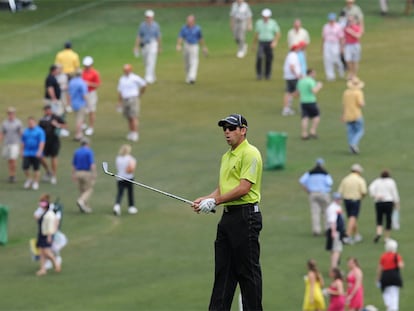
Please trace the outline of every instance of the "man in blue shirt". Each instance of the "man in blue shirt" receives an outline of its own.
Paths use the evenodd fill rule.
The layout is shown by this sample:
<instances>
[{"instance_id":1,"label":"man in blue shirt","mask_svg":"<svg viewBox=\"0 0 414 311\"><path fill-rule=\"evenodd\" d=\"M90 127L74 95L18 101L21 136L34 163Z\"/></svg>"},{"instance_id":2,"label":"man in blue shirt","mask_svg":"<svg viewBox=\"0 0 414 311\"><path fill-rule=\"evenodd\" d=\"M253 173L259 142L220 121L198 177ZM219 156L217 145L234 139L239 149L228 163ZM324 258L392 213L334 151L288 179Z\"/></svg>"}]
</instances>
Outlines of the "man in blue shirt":
<instances>
[{"instance_id":1,"label":"man in blue shirt","mask_svg":"<svg viewBox=\"0 0 414 311\"><path fill-rule=\"evenodd\" d=\"M145 13L145 21L141 23L138 32L135 43L134 52L135 56L139 57L141 51L145 67L145 79L147 83L151 84L156 81L155 70L157 58L158 53L161 51L161 35L160 28L157 22L154 21L154 12L151 10L147 10Z\"/></svg>"},{"instance_id":2,"label":"man in blue shirt","mask_svg":"<svg viewBox=\"0 0 414 311\"><path fill-rule=\"evenodd\" d=\"M300 183L304 189L309 195L309 200L311 212L312 226L313 235L317 236L322 233L321 222L321 216L324 217L327 207L330 202L330 194L331 188L333 184L333 180L331 176L324 167L324 161L322 158L318 158L315 167L310 170L302 175L299 180Z\"/></svg>"},{"instance_id":3,"label":"man in blue shirt","mask_svg":"<svg viewBox=\"0 0 414 311\"><path fill-rule=\"evenodd\" d=\"M22 168L24 172L26 179L24 186L25 189L32 187L33 190L38 190L39 186L40 166L40 161L42 157L45 144L45 133L43 129L37 125L37 123L34 117L30 116L28 119L28 127L24 131L22 135L22 148L23 161ZM30 167L34 168L33 169L33 174L31 179L29 171Z\"/></svg>"},{"instance_id":4,"label":"man in blue shirt","mask_svg":"<svg viewBox=\"0 0 414 311\"><path fill-rule=\"evenodd\" d=\"M181 29L177 40L176 49L177 51L181 51L184 43L184 57L186 73L186 83L190 84L194 84L196 80L198 68L199 58L199 44L202 44L203 53L205 56L208 54L208 50L204 40L200 26L195 24L195 15L188 15L186 24Z\"/></svg>"},{"instance_id":5,"label":"man in blue shirt","mask_svg":"<svg viewBox=\"0 0 414 311\"><path fill-rule=\"evenodd\" d=\"M78 183L79 188L80 192L80 196L76 202L81 212L86 213L91 213L92 209L90 208L88 203L90 197L93 192L93 188L95 183L96 177L96 167L94 159L94 154L93 150L89 146L89 140L85 137L81 139L81 147L77 149L74 153L72 161L72 179Z\"/></svg>"},{"instance_id":6,"label":"man in blue shirt","mask_svg":"<svg viewBox=\"0 0 414 311\"><path fill-rule=\"evenodd\" d=\"M68 92L72 108L76 115L76 127L75 140L79 140L83 137L82 131L82 127L86 114L87 99L88 87L85 81L81 77L82 72L79 68L75 73L75 75L70 81L68 87Z\"/></svg>"}]
</instances>

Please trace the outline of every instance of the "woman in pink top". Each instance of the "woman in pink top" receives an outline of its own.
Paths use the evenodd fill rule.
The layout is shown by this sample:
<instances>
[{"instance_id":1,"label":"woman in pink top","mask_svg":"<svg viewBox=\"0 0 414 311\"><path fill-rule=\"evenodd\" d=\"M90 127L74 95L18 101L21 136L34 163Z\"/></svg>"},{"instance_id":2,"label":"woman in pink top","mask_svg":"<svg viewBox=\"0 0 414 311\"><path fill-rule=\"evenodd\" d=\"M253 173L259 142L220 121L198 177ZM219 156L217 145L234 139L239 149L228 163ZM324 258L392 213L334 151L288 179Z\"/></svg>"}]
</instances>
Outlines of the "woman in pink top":
<instances>
[{"instance_id":1,"label":"woman in pink top","mask_svg":"<svg viewBox=\"0 0 414 311\"><path fill-rule=\"evenodd\" d=\"M343 277L341 272L339 268L335 267L336 268L331 268L330 273L330 277L333 279L332 282L327 290L327 294L328 293L330 297L330 301L328 309L328 311L344 311L345 309L345 298Z\"/></svg>"},{"instance_id":2,"label":"woman in pink top","mask_svg":"<svg viewBox=\"0 0 414 311\"><path fill-rule=\"evenodd\" d=\"M356 21L354 16L348 16L348 21L347 25L344 30L344 37L345 41L344 52L344 57L347 64L348 72L348 79L352 79L353 77L357 76L358 69L358 65L360 61L361 57L361 50L360 39L363 33L362 28Z\"/></svg>"},{"instance_id":3,"label":"woman in pink top","mask_svg":"<svg viewBox=\"0 0 414 311\"><path fill-rule=\"evenodd\" d=\"M364 299L363 278L363 274L361 268L360 270L359 264L356 258L353 257L349 258L347 263L349 271L347 277L347 284L346 305L348 311L363 311Z\"/></svg>"}]
</instances>

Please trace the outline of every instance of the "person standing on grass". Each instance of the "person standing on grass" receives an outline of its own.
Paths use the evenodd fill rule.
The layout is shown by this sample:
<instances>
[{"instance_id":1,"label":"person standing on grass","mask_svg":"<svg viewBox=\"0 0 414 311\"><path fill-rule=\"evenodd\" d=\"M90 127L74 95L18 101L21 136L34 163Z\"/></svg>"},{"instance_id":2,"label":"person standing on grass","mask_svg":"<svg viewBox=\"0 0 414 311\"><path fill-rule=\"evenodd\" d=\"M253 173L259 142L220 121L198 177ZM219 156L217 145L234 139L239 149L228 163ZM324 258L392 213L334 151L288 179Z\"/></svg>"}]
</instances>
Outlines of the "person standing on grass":
<instances>
[{"instance_id":1,"label":"person standing on grass","mask_svg":"<svg viewBox=\"0 0 414 311\"><path fill-rule=\"evenodd\" d=\"M348 21L347 25L344 30L344 57L347 64L348 75L348 79L351 79L357 76L359 67L359 63L361 58L361 49L360 38L362 37L363 33L362 27L356 21L352 15L348 17Z\"/></svg>"},{"instance_id":2,"label":"person standing on grass","mask_svg":"<svg viewBox=\"0 0 414 311\"><path fill-rule=\"evenodd\" d=\"M121 146L121 147L116 158L117 175L129 180L133 180L136 166L136 160L131 154L131 145L125 144ZM114 207L113 208L113 213L117 216L121 216L121 201L125 190L127 191L128 199L128 214L135 214L139 211L134 205L134 198L133 185L131 182L121 179L117 179L117 193Z\"/></svg>"},{"instance_id":3,"label":"person standing on grass","mask_svg":"<svg viewBox=\"0 0 414 311\"><path fill-rule=\"evenodd\" d=\"M326 210L326 250L331 252L330 260L331 264L330 263L331 268L338 267L340 262L340 258L343 248L342 238L344 237L345 233L345 222L343 216L341 205L341 194L337 192L332 194L332 202L328 206Z\"/></svg>"},{"instance_id":4,"label":"person standing on grass","mask_svg":"<svg viewBox=\"0 0 414 311\"><path fill-rule=\"evenodd\" d=\"M64 115L64 107L61 101L61 88L57 80L57 76L58 76L60 72L60 68L56 65L51 65L49 69L49 73L45 80L45 94L44 101L46 105L51 105L53 113L60 115Z\"/></svg>"},{"instance_id":5,"label":"person standing on grass","mask_svg":"<svg viewBox=\"0 0 414 311\"><path fill-rule=\"evenodd\" d=\"M81 77L82 73L79 68L75 73L74 77L69 81L68 91L72 108L76 116L76 127L74 140L80 141L83 136L82 130L82 126L84 122L86 115L87 100L88 88L86 83Z\"/></svg>"},{"instance_id":6,"label":"person standing on grass","mask_svg":"<svg viewBox=\"0 0 414 311\"><path fill-rule=\"evenodd\" d=\"M86 99L87 99L86 112L88 116L88 122L89 120L88 126L85 131L85 135L89 136L93 135L98 101L97 89L99 88L101 81L99 72L93 67L94 61L91 56L86 56L83 60L83 64L84 68L82 72L82 78L86 83L88 87L88 91Z\"/></svg>"},{"instance_id":7,"label":"person standing on grass","mask_svg":"<svg viewBox=\"0 0 414 311\"><path fill-rule=\"evenodd\" d=\"M306 54L305 49L311 42L310 38L309 33L306 29L302 27L302 21L298 18L294 20L293 27L288 31L287 38L288 45L289 49L293 46L298 44L302 42L303 47L298 51L298 56L300 60L301 64L301 72L304 77L308 69L307 67Z\"/></svg>"},{"instance_id":8,"label":"person standing on grass","mask_svg":"<svg viewBox=\"0 0 414 311\"><path fill-rule=\"evenodd\" d=\"M322 292L322 289L324 285L324 281L322 275L317 267L316 261L312 259L307 261L307 266L308 272L304 279L305 283L305 293L302 311L323 311L326 307L324 299Z\"/></svg>"},{"instance_id":9,"label":"person standing on grass","mask_svg":"<svg viewBox=\"0 0 414 311\"><path fill-rule=\"evenodd\" d=\"M339 186L338 191L341 195L343 199L348 221L347 225L346 236L343 240L345 244L352 244L355 242L362 242L362 237L358 230L358 226L357 222L360 211L361 206L361 202L367 193L367 187L365 179L361 176L364 169L358 164L353 164L351 167L351 173L344 177L341 182Z\"/></svg>"},{"instance_id":10,"label":"person standing on grass","mask_svg":"<svg viewBox=\"0 0 414 311\"><path fill-rule=\"evenodd\" d=\"M370 196L374 199L375 203L376 215L376 235L374 239L374 243L377 243L380 239L382 235L383 231L383 218L385 215L385 228L384 239L386 240L390 238L390 234L392 225L392 214L394 209L399 210L400 208L400 199L399 194L395 180L391 176L389 170L383 170L379 178L377 178L370 184L368 188Z\"/></svg>"},{"instance_id":11,"label":"person standing on grass","mask_svg":"<svg viewBox=\"0 0 414 311\"><path fill-rule=\"evenodd\" d=\"M75 52L72 48L72 44L70 41L66 41L64 45L64 49L56 54L55 60L55 64L59 64L62 65L62 69L64 73L68 75L69 79L75 74L76 70L80 69L80 59L78 53Z\"/></svg>"},{"instance_id":12,"label":"person standing on grass","mask_svg":"<svg viewBox=\"0 0 414 311\"><path fill-rule=\"evenodd\" d=\"M199 61L199 45L201 45L203 53L206 56L208 53L208 49L206 45L203 37L202 30L200 26L196 24L195 16L190 14L187 18L186 24L181 29L177 40L176 49L177 51L181 51L184 44L184 52L183 50L185 64L186 78L186 83L190 84L194 84L196 80L197 76L198 67Z\"/></svg>"},{"instance_id":13,"label":"person standing on grass","mask_svg":"<svg viewBox=\"0 0 414 311\"><path fill-rule=\"evenodd\" d=\"M365 104L364 94L362 90L364 86L364 82L362 82L359 78L355 77L348 81L347 82L347 88L344 92L342 98L343 112L341 117L342 121L346 123L347 133L347 137L348 143L351 153L356 154L360 153L359 143L364 134L364 120L362 112L362 108L366 105Z\"/></svg>"},{"instance_id":14,"label":"person standing on grass","mask_svg":"<svg viewBox=\"0 0 414 311\"><path fill-rule=\"evenodd\" d=\"M330 193L333 183L333 179L324 166L324 161L322 158L318 158L314 167L302 175L299 180L302 187L309 196L312 226L312 232L314 236L319 236L322 232L321 220L324 216L328 205L330 201Z\"/></svg>"},{"instance_id":15,"label":"person standing on grass","mask_svg":"<svg viewBox=\"0 0 414 311\"><path fill-rule=\"evenodd\" d=\"M263 77L267 80L271 79L273 58L274 56L273 51L276 47L281 36L281 31L279 26L275 19L271 19L272 13L273 12L267 8L261 11L262 18L256 21L255 28L255 32L253 42L253 49L256 49L257 44L256 63L256 76L257 80L263 79ZM264 65L264 73L263 70L263 63Z\"/></svg>"},{"instance_id":16,"label":"person standing on grass","mask_svg":"<svg viewBox=\"0 0 414 311\"><path fill-rule=\"evenodd\" d=\"M129 131L127 135L127 140L135 142L139 140L139 120L140 108L141 104L140 99L144 93L146 89L147 84L145 80L140 77L132 72L132 66L129 64L125 64L123 67L124 74L120 77L117 88L118 94L118 107L122 107L122 111L125 118L127 118Z\"/></svg>"},{"instance_id":17,"label":"person standing on grass","mask_svg":"<svg viewBox=\"0 0 414 311\"><path fill-rule=\"evenodd\" d=\"M66 128L66 124L64 120L60 117L54 114L50 105L44 105L44 115L39 121L39 126L44 130L46 139L44 148L43 152L43 156L41 159L41 165L46 169L45 181L50 181L51 184L57 184L57 178L58 156L60 148L60 140L58 131L63 128ZM50 167L45 159L50 156Z\"/></svg>"},{"instance_id":18,"label":"person standing on grass","mask_svg":"<svg viewBox=\"0 0 414 311\"><path fill-rule=\"evenodd\" d=\"M283 69L283 77L285 81L285 91L283 99L283 105L282 116L288 116L296 114L292 107L294 97L298 96L297 87L298 80L302 77L301 72L301 67L299 58L297 53L303 44L298 44L293 46L289 51L285 59Z\"/></svg>"},{"instance_id":19,"label":"person standing on grass","mask_svg":"<svg viewBox=\"0 0 414 311\"><path fill-rule=\"evenodd\" d=\"M76 202L79 208L82 213L91 213L92 210L89 205L89 200L93 192L93 188L96 180L97 175L95 162L94 158L94 154L93 150L89 147L89 138L83 137L80 142L82 146L76 150L75 150L72 161L72 177L73 181L77 182L79 187L80 195Z\"/></svg>"},{"instance_id":20,"label":"person standing on grass","mask_svg":"<svg viewBox=\"0 0 414 311\"><path fill-rule=\"evenodd\" d=\"M246 55L248 50L248 46L246 42L246 31L252 31L252 12L249 5L246 1L242 0L235 0L232 4L230 14L230 27L233 33L233 36L238 46L238 50L236 55L238 58L242 58Z\"/></svg>"},{"instance_id":21,"label":"person standing on grass","mask_svg":"<svg viewBox=\"0 0 414 311\"><path fill-rule=\"evenodd\" d=\"M355 257L350 257L347 262L348 269L347 280L347 290L345 302L346 310L351 311L362 311L364 306L364 296L363 277L363 273L358 261Z\"/></svg>"},{"instance_id":22,"label":"person standing on grass","mask_svg":"<svg viewBox=\"0 0 414 311\"><path fill-rule=\"evenodd\" d=\"M240 114L232 114L218 122L218 126L223 128L225 139L230 148L222 157L218 187L209 195L197 198L193 203L193 208L196 213L209 213L214 210L217 205L224 204L222 217L218 225L215 243L215 279L210 301L209 310L230 310L235 290L238 283L241 291L243 310L262 310L262 274L259 260L260 254L259 234L262 228L262 216L259 208L262 172L263 168L262 159L259 150L248 142L246 138L248 126L246 119Z\"/></svg>"},{"instance_id":23,"label":"person standing on grass","mask_svg":"<svg viewBox=\"0 0 414 311\"><path fill-rule=\"evenodd\" d=\"M158 54L161 52L161 33L159 24L154 20L154 11L148 9L145 13L145 21L140 24L136 38L134 49L134 56L139 57L140 53L142 54L145 68L145 79L148 84L153 84L156 80L156 76L155 71L157 59Z\"/></svg>"},{"instance_id":24,"label":"person standing on grass","mask_svg":"<svg viewBox=\"0 0 414 311\"><path fill-rule=\"evenodd\" d=\"M16 116L16 109L13 107L8 107L7 112L7 117L2 123L0 135L0 141L3 141L2 155L8 162L8 174L9 172L8 181L10 183L16 182L17 159L19 158L20 150L20 144L23 127L22 123Z\"/></svg>"},{"instance_id":25,"label":"person standing on grass","mask_svg":"<svg viewBox=\"0 0 414 311\"><path fill-rule=\"evenodd\" d=\"M28 119L28 126L23 132L21 142L22 140L22 150L23 162L22 166L26 179L24 185L24 189L29 189L31 186L33 190L39 190L40 165L43 154L45 143L45 133L43 129L38 125L34 117L30 116ZM31 166L33 170L32 176L30 176L29 170Z\"/></svg>"},{"instance_id":26,"label":"person standing on grass","mask_svg":"<svg viewBox=\"0 0 414 311\"><path fill-rule=\"evenodd\" d=\"M321 90L323 85L321 82L317 82L315 78L316 76L316 71L313 69L307 69L306 76L298 81L297 88L299 95L301 106L302 115L301 126L301 137L304 141L310 138L318 139L317 130L320 120L320 111L317 103L316 94ZM308 128L309 120L311 120L311 126L308 133Z\"/></svg>"},{"instance_id":27,"label":"person standing on grass","mask_svg":"<svg viewBox=\"0 0 414 311\"><path fill-rule=\"evenodd\" d=\"M330 287L326 289L326 293L330 296L330 302L328 307L328 311L345 311L345 291L342 273L338 267L333 267L335 268L331 268L329 273L332 280Z\"/></svg>"}]
</instances>

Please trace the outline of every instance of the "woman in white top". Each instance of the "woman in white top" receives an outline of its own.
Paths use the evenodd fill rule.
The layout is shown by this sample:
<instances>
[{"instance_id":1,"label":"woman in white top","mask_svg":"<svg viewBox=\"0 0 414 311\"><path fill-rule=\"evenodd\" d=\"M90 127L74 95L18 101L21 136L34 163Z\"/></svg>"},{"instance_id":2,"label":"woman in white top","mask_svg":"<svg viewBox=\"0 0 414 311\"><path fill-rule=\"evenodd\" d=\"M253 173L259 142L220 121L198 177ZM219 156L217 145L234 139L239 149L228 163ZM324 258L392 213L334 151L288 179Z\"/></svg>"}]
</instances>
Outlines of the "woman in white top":
<instances>
[{"instance_id":1,"label":"woman in white top","mask_svg":"<svg viewBox=\"0 0 414 311\"><path fill-rule=\"evenodd\" d=\"M131 154L131 146L127 144L122 145L116 158L117 175L127 179L133 180L136 166L136 160ZM135 214L139 211L134 205L133 184L127 181L118 179L117 182L117 193L114 207L113 208L113 213L118 216L121 214L121 209L120 205L123 195L125 189L127 190L128 200L128 214Z\"/></svg>"},{"instance_id":2,"label":"woman in white top","mask_svg":"<svg viewBox=\"0 0 414 311\"><path fill-rule=\"evenodd\" d=\"M398 210L400 205L400 200L398 190L395 181L392 179L388 170L381 171L380 177L375 179L369 186L369 192L370 196L374 199L375 203L376 211L376 220L377 224L376 231L376 235L373 242L377 243L381 237L383 231L382 224L383 220L383 216L385 215L386 223L385 231L384 235L385 239L390 238L391 223L393 210L394 208Z\"/></svg>"}]
</instances>

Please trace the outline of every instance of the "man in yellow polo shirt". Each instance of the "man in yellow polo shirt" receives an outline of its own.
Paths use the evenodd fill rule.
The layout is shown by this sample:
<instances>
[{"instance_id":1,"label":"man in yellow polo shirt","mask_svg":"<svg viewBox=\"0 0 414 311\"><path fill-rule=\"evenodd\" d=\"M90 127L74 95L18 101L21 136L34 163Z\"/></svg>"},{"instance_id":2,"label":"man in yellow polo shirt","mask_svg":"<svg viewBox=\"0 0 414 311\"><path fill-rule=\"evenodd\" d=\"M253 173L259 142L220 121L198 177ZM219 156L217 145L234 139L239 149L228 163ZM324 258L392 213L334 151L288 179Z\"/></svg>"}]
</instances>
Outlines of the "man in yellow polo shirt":
<instances>
[{"instance_id":1,"label":"man in yellow polo shirt","mask_svg":"<svg viewBox=\"0 0 414 311\"><path fill-rule=\"evenodd\" d=\"M55 64L61 65L63 73L67 74L70 79L73 76L76 71L76 70L80 68L80 63L79 56L74 50L73 52L71 41L70 43L69 41L65 43L64 48L63 50L57 53L55 60Z\"/></svg>"},{"instance_id":2,"label":"man in yellow polo shirt","mask_svg":"<svg viewBox=\"0 0 414 311\"><path fill-rule=\"evenodd\" d=\"M246 136L248 127L246 119L241 114L233 114L217 122L219 126L223 128L225 140L231 148L222 156L219 179L219 185L211 194L199 198L194 201L193 207L196 212L208 213L214 210L217 205L224 204L223 214L218 226L215 244L215 278L210 302L209 310L230 310L236 286L240 286L244 310L262 310L262 280L261 269L259 260L260 254L259 235L262 228L262 216L259 208L262 171L262 159L259 150L247 141Z\"/></svg>"}]
</instances>

